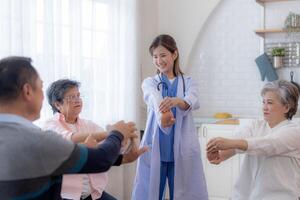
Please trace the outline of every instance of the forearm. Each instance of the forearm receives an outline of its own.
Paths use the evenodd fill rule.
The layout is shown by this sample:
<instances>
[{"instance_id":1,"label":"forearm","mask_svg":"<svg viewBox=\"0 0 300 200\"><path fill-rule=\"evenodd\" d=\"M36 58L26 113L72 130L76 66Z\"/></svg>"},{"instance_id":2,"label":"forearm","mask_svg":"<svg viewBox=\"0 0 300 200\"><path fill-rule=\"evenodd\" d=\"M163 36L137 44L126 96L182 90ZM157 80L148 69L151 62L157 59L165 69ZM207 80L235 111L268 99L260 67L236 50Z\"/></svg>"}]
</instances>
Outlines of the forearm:
<instances>
[{"instance_id":1,"label":"forearm","mask_svg":"<svg viewBox=\"0 0 300 200\"><path fill-rule=\"evenodd\" d=\"M233 150L237 149L239 150L246 151L248 148L248 144L246 140L244 139L230 139L219 137L218 137L211 139L207 144L207 151L210 152L218 150Z\"/></svg>"},{"instance_id":2,"label":"forearm","mask_svg":"<svg viewBox=\"0 0 300 200\"><path fill-rule=\"evenodd\" d=\"M118 132L114 131L114 133L108 136L106 140L95 149L88 149L88 156L87 160L85 164L80 171L80 173L95 173L104 172L108 170L111 166L115 164L119 157L119 153L121 148L121 143L123 139L123 136Z\"/></svg>"},{"instance_id":3,"label":"forearm","mask_svg":"<svg viewBox=\"0 0 300 200\"><path fill-rule=\"evenodd\" d=\"M230 149L240 149L238 150L246 151L248 148L248 144L246 140L242 139L233 139L232 142L232 148Z\"/></svg>"},{"instance_id":4,"label":"forearm","mask_svg":"<svg viewBox=\"0 0 300 200\"><path fill-rule=\"evenodd\" d=\"M180 109L184 110L188 110L190 106L187 102L182 99L178 98L175 100L177 101L177 105Z\"/></svg>"},{"instance_id":5,"label":"forearm","mask_svg":"<svg viewBox=\"0 0 300 200\"><path fill-rule=\"evenodd\" d=\"M247 138L248 145L248 149L245 153L252 155L260 155L269 156L280 155L289 156L293 157L300 158L300 154L299 141L300 136L295 137L291 137L291 135L286 133L284 134L271 137L253 138ZM294 136L298 135L300 134L296 134Z\"/></svg>"},{"instance_id":6,"label":"forearm","mask_svg":"<svg viewBox=\"0 0 300 200\"><path fill-rule=\"evenodd\" d=\"M78 132L80 133L75 133L71 136L71 140L75 143L80 143L84 142L89 135L92 135L97 141L98 142L99 142L105 139L107 136L106 132L102 132L86 133L82 133Z\"/></svg>"},{"instance_id":7,"label":"forearm","mask_svg":"<svg viewBox=\"0 0 300 200\"><path fill-rule=\"evenodd\" d=\"M107 136L107 132L98 132L96 133L92 133L92 136L98 141L96 142L100 142L105 139L106 139L108 135Z\"/></svg>"},{"instance_id":8,"label":"forearm","mask_svg":"<svg viewBox=\"0 0 300 200\"><path fill-rule=\"evenodd\" d=\"M89 135L89 133L73 133L71 137L71 140L75 143L83 143Z\"/></svg>"},{"instance_id":9,"label":"forearm","mask_svg":"<svg viewBox=\"0 0 300 200\"><path fill-rule=\"evenodd\" d=\"M236 154L235 151L236 150L231 149L229 150L224 150L220 151L220 157L222 161L224 161L230 158Z\"/></svg>"}]
</instances>

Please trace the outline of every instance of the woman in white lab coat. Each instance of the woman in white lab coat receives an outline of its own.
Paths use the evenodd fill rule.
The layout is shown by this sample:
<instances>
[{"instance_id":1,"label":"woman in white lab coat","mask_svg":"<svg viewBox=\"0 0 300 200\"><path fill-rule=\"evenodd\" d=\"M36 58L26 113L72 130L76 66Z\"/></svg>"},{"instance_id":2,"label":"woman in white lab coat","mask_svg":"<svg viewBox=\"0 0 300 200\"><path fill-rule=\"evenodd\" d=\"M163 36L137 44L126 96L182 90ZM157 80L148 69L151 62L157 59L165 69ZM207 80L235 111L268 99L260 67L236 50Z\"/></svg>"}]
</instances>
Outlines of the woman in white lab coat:
<instances>
[{"instance_id":1,"label":"woman in white lab coat","mask_svg":"<svg viewBox=\"0 0 300 200\"><path fill-rule=\"evenodd\" d=\"M237 200L294 200L298 199L299 193L298 179L300 171L300 126L292 122L291 120L297 110L299 95L297 87L289 82L280 80L268 83L264 86L261 92L263 99L263 120L254 120L249 126L242 128L237 134L235 139L228 139L219 137L211 139L207 145L207 157L211 164L219 164L238 153L245 153L244 161L241 167L241 171L234 188L232 199Z\"/></svg>"},{"instance_id":2,"label":"woman in white lab coat","mask_svg":"<svg viewBox=\"0 0 300 200\"><path fill-rule=\"evenodd\" d=\"M170 194L170 200L207 200L208 197L201 159L200 146L193 120L192 111L199 108L197 86L192 79L181 72L179 65L179 54L175 40L170 35L159 35L153 41L149 48L157 73L155 76L146 78L143 82L142 87L144 96L144 100L147 105L147 122L145 132L141 142L141 146L148 146L150 150L139 158L138 162L136 176L132 196L132 200L160 200L164 199L165 188L166 182L168 182Z\"/></svg>"}]
</instances>

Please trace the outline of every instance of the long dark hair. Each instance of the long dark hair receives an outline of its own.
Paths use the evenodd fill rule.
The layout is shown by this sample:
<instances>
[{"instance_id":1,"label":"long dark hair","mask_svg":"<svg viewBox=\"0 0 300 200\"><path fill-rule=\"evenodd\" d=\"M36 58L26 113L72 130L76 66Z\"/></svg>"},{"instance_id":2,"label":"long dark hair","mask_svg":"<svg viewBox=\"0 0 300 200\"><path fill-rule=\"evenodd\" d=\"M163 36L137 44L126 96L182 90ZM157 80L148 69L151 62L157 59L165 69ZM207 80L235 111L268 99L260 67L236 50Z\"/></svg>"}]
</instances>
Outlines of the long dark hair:
<instances>
[{"instance_id":1,"label":"long dark hair","mask_svg":"<svg viewBox=\"0 0 300 200\"><path fill-rule=\"evenodd\" d=\"M151 44L149 48L149 53L150 51L151 56L153 56L153 50L159 46L163 46L164 47L173 54L177 51L177 57L174 61L174 63L173 72L174 76L183 75L183 73L180 68L179 63L179 54L176 42L173 37L172 37L169 35L163 34L156 37ZM158 69L157 71L158 75L160 73Z\"/></svg>"}]
</instances>

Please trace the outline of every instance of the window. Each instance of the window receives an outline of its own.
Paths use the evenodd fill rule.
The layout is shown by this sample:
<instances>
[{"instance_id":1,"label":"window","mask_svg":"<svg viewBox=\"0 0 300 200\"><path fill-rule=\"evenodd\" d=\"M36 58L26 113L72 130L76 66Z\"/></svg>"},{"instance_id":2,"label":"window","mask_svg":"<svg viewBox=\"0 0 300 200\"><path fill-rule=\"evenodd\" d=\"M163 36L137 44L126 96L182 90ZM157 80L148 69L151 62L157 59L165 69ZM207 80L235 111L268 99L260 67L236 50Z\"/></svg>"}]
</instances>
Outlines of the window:
<instances>
[{"instance_id":1,"label":"window","mask_svg":"<svg viewBox=\"0 0 300 200\"><path fill-rule=\"evenodd\" d=\"M44 83L44 91L55 79L68 78L80 81L82 85L80 89L84 97L84 104L82 116L103 125L107 123L121 119L126 119L125 114L130 106L125 103L124 89L134 94L127 98L134 98L136 80L123 78L129 74L133 76L137 75L136 48L135 26L124 27L124 19L128 19L131 24L135 24L135 4L131 4L129 0L125 3L120 0L32 0L28 1L18 0L2 0L0 10L0 41L1 45L0 58L10 55L22 55L32 57L34 62L33 64L37 69ZM45 99L40 122L52 116L49 106ZM132 102L136 101L127 99L126 102Z\"/></svg>"}]
</instances>

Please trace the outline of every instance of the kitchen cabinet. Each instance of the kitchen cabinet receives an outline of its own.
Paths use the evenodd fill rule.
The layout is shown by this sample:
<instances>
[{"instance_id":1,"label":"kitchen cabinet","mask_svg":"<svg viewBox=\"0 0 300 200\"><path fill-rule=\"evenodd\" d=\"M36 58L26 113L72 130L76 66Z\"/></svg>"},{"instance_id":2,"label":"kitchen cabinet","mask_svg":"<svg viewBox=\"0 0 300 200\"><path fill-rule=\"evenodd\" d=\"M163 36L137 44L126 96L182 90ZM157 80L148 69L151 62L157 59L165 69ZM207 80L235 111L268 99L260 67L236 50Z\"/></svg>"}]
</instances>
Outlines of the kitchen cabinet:
<instances>
[{"instance_id":1,"label":"kitchen cabinet","mask_svg":"<svg viewBox=\"0 0 300 200\"><path fill-rule=\"evenodd\" d=\"M238 154L222 163L220 165L216 165L210 164L206 157L206 144L211 138L216 137L225 137L229 138L233 136L234 132L238 127L238 125L228 125L206 124L202 124L198 129L198 134L201 147L202 161L208 189L209 200L229 200L231 196L234 184L239 174L242 155Z\"/></svg>"}]
</instances>

